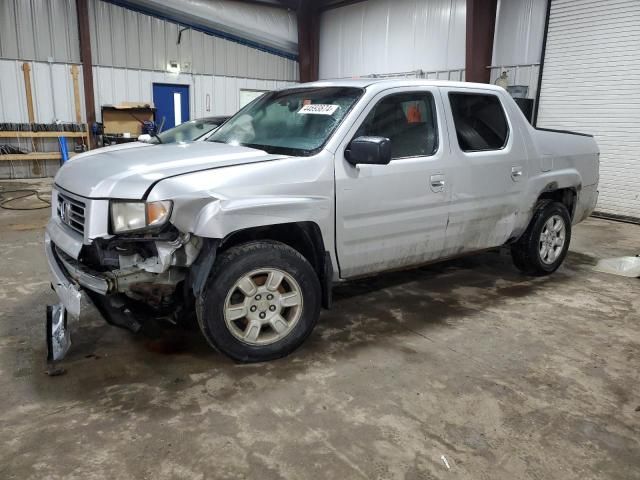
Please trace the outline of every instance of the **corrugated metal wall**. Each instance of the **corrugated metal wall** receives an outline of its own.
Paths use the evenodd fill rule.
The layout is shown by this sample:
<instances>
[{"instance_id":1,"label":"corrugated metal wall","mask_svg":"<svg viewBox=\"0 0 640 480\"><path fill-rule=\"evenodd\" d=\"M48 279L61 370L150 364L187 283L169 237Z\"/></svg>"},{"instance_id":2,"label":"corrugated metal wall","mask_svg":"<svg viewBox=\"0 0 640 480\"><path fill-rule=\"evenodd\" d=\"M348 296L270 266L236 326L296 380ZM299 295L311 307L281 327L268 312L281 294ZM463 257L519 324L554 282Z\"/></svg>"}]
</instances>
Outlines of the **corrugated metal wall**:
<instances>
[{"instance_id":1,"label":"corrugated metal wall","mask_svg":"<svg viewBox=\"0 0 640 480\"><path fill-rule=\"evenodd\" d=\"M496 66L505 65L536 64L540 62L547 4L547 0L498 0L492 64Z\"/></svg>"},{"instance_id":2,"label":"corrugated metal wall","mask_svg":"<svg viewBox=\"0 0 640 480\"><path fill-rule=\"evenodd\" d=\"M195 118L212 115L231 115L239 109L240 89L269 90L284 87L294 82L219 76L191 74L172 74L164 72L107 67L94 67L94 86L96 106L96 112L99 118L101 105L130 101L152 102L152 89L153 83L170 83L186 85L190 85L190 106L191 118Z\"/></svg>"},{"instance_id":3,"label":"corrugated metal wall","mask_svg":"<svg viewBox=\"0 0 640 480\"><path fill-rule=\"evenodd\" d=\"M75 110L71 70L72 64L40 62L28 62L31 68L30 73L35 120L39 123L52 123L56 121L75 122ZM24 61L0 59L0 122L27 123L28 119L24 78L22 67ZM0 165L0 178L24 178L48 176L54 175L58 168L60 162L51 160L11 161L1 160ZM58 152L57 139L14 139L2 138L0 143L11 145L25 151L31 151L35 148L40 152ZM79 77L79 90L83 120L85 110L82 77L82 67L78 65Z\"/></svg>"},{"instance_id":4,"label":"corrugated metal wall","mask_svg":"<svg viewBox=\"0 0 640 480\"><path fill-rule=\"evenodd\" d=\"M169 61L178 61L182 72L191 73L263 79L296 81L298 77L298 65L296 61L248 47L237 43L189 29L182 32L180 43L176 43L181 28L178 24L132 11L100 0L90 0L89 7L92 42L92 56L94 65L160 71L166 71Z\"/></svg>"},{"instance_id":5,"label":"corrugated metal wall","mask_svg":"<svg viewBox=\"0 0 640 480\"><path fill-rule=\"evenodd\" d=\"M149 16L99 0L89 0L89 7L93 65L165 71L170 60L179 62L183 71L192 73L264 79L297 81L298 76L298 65L296 61L213 36L189 29L182 32L180 44L177 43L180 28L178 24ZM73 63L80 63L77 18L74 0L0 0L0 58Z\"/></svg>"},{"instance_id":6,"label":"corrugated metal wall","mask_svg":"<svg viewBox=\"0 0 640 480\"><path fill-rule=\"evenodd\" d=\"M463 70L465 63L466 14L466 0L431 0L427 1L403 0L370 0L365 2L328 10L322 14L320 30L320 79L337 78L418 70L429 71Z\"/></svg>"},{"instance_id":7,"label":"corrugated metal wall","mask_svg":"<svg viewBox=\"0 0 640 480\"><path fill-rule=\"evenodd\" d=\"M51 123L56 121L69 122L75 122L75 110L71 69L72 65L63 63L29 62L31 69L31 82L35 119L37 123ZM28 119L24 78L22 68L23 62L15 60L0 60L0 122L6 122L27 123ZM82 67L78 65L79 75L79 89L81 100L81 109L84 119L84 93L82 79Z\"/></svg>"},{"instance_id":8,"label":"corrugated metal wall","mask_svg":"<svg viewBox=\"0 0 640 480\"><path fill-rule=\"evenodd\" d=\"M190 86L191 118L209 115L234 113L239 109L240 89L269 90L282 87L298 80L298 65L295 61L192 30L185 30L178 45L178 24L144 15L100 0L89 0L96 111L100 120L100 105L129 101L152 102L152 86L154 82L186 84ZM32 69L31 76L36 122L75 122L75 112L71 65L80 62L77 19L74 0L0 0L0 122L28 122L22 63L29 60ZM53 175L58 167L58 161L28 161L12 162L2 161L0 165L0 178L17 178ZM37 140L38 151L57 151L56 140ZM178 60L183 68L180 75L166 73L168 60ZM2 140L28 151L34 147L31 141ZM80 97L84 103L83 83L80 79ZM84 122L85 108L82 104L82 117Z\"/></svg>"},{"instance_id":9,"label":"corrugated metal wall","mask_svg":"<svg viewBox=\"0 0 640 480\"><path fill-rule=\"evenodd\" d=\"M536 98L541 53L547 4L547 0L498 0L490 82L494 83L503 71L507 71L508 85L523 85L528 87L528 98Z\"/></svg>"},{"instance_id":10,"label":"corrugated metal wall","mask_svg":"<svg viewBox=\"0 0 640 480\"><path fill-rule=\"evenodd\" d=\"M76 0L0 0L0 58L44 61L65 62L71 63L80 61L76 7Z\"/></svg>"},{"instance_id":11,"label":"corrugated metal wall","mask_svg":"<svg viewBox=\"0 0 640 480\"><path fill-rule=\"evenodd\" d=\"M131 9L170 20L181 25L196 25L205 31L213 31L240 39L242 44L261 48L265 50L274 49L292 59L298 54L298 41L297 16L295 11L278 6L276 1L201 0L125 0ZM106 0L117 4L118 0Z\"/></svg>"}]
</instances>

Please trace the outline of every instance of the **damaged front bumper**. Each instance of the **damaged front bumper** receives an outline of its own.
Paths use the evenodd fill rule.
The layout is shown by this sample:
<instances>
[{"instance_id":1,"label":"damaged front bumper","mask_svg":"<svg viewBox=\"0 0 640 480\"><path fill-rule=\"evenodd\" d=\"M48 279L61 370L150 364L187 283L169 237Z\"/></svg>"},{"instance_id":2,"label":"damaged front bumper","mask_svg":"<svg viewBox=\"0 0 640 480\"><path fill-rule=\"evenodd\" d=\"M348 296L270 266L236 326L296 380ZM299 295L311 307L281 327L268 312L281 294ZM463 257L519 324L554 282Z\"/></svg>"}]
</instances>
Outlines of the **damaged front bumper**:
<instances>
[{"instance_id":1,"label":"damaged front bumper","mask_svg":"<svg viewBox=\"0 0 640 480\"><path fill-rule=\"evenodd\" d=\"M52 287L58 296L60 303L47 308L47 335L48 361L56 361L62 359L66 354L71 344L70 332L72 328L79 320L82 312L91 307L91 302L87 295L75 281L67 275L58 261L48 228L45 234L45 250Z\"/></svg>"},{"instance_id":2,"label":"damaged front bumper","mask_svg":"<svg viewBox=\"0 0 640 480\"><path fill-rule=\"evenodd\" d=\"M119 267L95 268L83 260L87 251L82 248L92 250L93 246L84 244L82 236L62 225L58 218L54 217L48 223L45 234L45 250L52 286L59 298L60 304L47 308L47 339L49 361L61 360L69 349L71 333L80 319L89 309L100 314L108 323L137 332L142 327L140 320L153 314L158 318L167 318L167 308L170 315L174 315L176 306L174 292L179 283L186 278L189 267L198 255L201 245L200 239L182 234L171 240L153 241L155 256L142 256L137 253L121 255L116 260Z\"/></svg>"}]
</instances>

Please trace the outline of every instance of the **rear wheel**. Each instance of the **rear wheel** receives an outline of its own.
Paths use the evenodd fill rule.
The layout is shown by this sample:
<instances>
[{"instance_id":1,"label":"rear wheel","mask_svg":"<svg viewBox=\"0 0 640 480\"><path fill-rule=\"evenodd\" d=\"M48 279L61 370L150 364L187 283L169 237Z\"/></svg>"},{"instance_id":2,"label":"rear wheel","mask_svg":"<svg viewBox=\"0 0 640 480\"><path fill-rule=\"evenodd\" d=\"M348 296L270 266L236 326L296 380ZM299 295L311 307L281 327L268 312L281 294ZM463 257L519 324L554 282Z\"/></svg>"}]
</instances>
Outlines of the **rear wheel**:
<instances>
[{"instance_id":1,"label":"rear wheel","mask_svg":"<svg viewBox=\"0 0 640 480\"><path fill-rule=\"evenodd\" d=\"M527 229L520 239L510 248L515 266L527 274L536 275L548 275L559 268L567 254L571 236L571 221L569 213L565 205L559 202L547 202L539 204Z\"/></svg>"},{"instance_id":2,"label":"rear wheel","mask_svg":"<svg viewBox=\"0 0 640 480\"><path fill-rule=\"evenodd\" d=\"M250 362L265 361L285 356L297 348L311 332L317 321L320 311L320 283L315 271L306 259L294 249L276 241L258 241L234 247L223 253L218 259L205 293L205 299L199 320L202 331L211 345L237 361Z\"/></svg>"}]
</instances>

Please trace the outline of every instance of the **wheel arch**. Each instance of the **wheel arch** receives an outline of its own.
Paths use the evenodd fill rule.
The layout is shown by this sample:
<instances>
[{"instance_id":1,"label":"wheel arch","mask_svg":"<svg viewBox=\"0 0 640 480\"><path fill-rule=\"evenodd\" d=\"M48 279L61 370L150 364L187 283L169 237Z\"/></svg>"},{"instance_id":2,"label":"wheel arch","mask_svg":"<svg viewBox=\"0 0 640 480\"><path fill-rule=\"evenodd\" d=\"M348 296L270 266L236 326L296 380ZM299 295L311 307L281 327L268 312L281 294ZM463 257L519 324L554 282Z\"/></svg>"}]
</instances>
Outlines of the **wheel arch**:
<instances>
[{"instance_id":1,"label":"wheel arch","mask_svg":"<svg viewBox=\"0 0 640 480\"><path fill-rule=\"evenodd\" d=\"M329 252L326 250L321 230L317 223L310 221L304 221L260 226L241 229L230 233L222 239L217 247L219 253L241 244L259 240L271 240L280 242L299 252L311 265L318 276L322 287L322 306L329 309L331 305L331 291L333 276L333 268Z\"/></svg>"},{"instance_id":2,"label":"wheel arch","mask_svg":"<svg viewBox=\"0 0 640 480\"><path fill-rule=\"evenodd\" d=\"M573 221L575 214L577 204L578 192L580 190L580 186L568 186L560 187L557 182L550 182L538 196L535 204L537 205L540 201L548 200L561 203L567 208L571 219Z\"/></svg>"}]
</instances>

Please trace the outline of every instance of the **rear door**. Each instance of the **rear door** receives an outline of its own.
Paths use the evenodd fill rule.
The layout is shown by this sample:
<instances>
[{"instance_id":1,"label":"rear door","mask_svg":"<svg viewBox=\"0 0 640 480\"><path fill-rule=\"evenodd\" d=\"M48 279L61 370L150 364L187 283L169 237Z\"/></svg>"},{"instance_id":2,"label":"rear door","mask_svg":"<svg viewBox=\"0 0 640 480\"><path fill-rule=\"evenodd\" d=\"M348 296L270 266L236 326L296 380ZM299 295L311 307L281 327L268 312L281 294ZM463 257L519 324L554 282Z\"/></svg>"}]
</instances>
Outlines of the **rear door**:
<instances>
[{"instance_id":1,"label":"rear door","mask_svg":"<svg viewBox=\"0 0 640 480\"><path fill-rule=\"evenodd\" d=\"M450 256L500 245L507 241L514 229L519 203L528 175L526 147L517 122L512 122L510 117L511 111L501 91L466 88L443 88L443 100L447 106L447 120L451 145L450 174L451 201L448 226L443 255Z\"/></svg>"},{"instance_id":2,"label":"rear door","mask_svg":"<svg viewBox=\"0 0 640 480\"><path fill-rule=\"evenodd\" d=\"M336 189L336 230L337 250L341 276L346 278L423 262L440 257L444 243L450 190L447 181L449 147L443 117L443 106L439 90L435 88L422 87L385 90L374 97L356 121L336 152L335 161ZM389 138L392 144L392 161L387 165L352 165L344 159L344 152L351 140L360 136L379 136Z\"/></svg>"}]
</instances>

